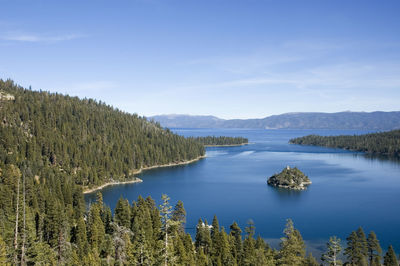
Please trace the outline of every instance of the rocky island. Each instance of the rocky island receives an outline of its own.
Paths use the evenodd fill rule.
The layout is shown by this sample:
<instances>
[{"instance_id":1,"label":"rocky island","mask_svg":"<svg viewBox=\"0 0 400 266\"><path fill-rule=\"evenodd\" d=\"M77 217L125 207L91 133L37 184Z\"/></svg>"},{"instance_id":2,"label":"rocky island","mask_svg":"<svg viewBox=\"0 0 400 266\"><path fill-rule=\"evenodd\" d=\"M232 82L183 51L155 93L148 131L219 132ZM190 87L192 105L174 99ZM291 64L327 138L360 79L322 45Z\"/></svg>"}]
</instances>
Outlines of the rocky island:
<instances>
[{"instance_id":1,"label":"rocky island","mask_svg":"<svg viewBox=\"0 0 400 266\"><path fill-rule=\"evenodd\" d=\"M308 177L296 167L291 169L288 165L287 167L283 169L281 173L277 174L275 174L268 179L267 183L272 186L277 187L298 190L302 190L306 189L308 185L312 183Z\"/></svg>"}]
</instances>

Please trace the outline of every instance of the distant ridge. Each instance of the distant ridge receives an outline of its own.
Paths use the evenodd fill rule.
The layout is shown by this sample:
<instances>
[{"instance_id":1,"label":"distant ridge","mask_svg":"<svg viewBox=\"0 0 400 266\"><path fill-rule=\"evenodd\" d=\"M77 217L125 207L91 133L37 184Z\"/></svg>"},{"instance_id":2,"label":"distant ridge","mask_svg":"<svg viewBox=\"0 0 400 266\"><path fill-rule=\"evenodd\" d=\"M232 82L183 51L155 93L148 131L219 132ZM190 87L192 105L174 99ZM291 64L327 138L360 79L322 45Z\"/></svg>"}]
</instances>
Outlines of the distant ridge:
<instances>
[{"instance_id":1,"label":"distant ridge","mask_svg":"<svg viewBox=\"0 0 400 266\"><path fill-rule=\"evenodd\" d=\"M149 117L149 118L161 124L161 126L171 128L244 128L267 129L327 129L360 130L387 130L400 129L400 111L386 112L379 111L373 112L356 112L347 111L343 112L332 113L312 112L299 112L287 113L279 115L274 115L259 119L223 119L213 116L197 116L177 114L169 115L160 115Z\"/></svg>"}]
</instances>

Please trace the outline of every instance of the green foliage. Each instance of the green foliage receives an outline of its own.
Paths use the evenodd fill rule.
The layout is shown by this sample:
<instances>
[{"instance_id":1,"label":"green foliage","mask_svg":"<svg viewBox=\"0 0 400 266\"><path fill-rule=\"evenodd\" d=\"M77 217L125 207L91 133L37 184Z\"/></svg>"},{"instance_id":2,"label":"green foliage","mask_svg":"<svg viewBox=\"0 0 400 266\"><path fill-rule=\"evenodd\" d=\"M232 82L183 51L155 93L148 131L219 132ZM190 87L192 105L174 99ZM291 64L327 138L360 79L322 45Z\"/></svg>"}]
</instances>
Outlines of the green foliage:
<instances>
[{"instance_id":1,"label":"green foliage","mask_svg":"<svg viewBox=\"0 0 400 266\"><path fill-rule=\"evenodd\" d=\"M357 230L358 231L353 231L347 239L347 248L346 248L344 253L347 257L350 265L368 265L368 259L367 261L368 253L368 244L363 230L360 226Z\"/></svg>"},{"instance_id":2,"label":"green foliage","mask_svg":"<svg viewBox=\"0 0 400 266\"><path fill-rule=\"evenodd\" d=\"M320 265L315 258L315 256L314 258L310 252L309 254L305 259L304 265L307 266L318 266ZM338 265L342 265L340 264L335 264Z\"/></svg>"},{"instance_id":3,"label":"green foliage","mask_svg":"<svg viewBox=\"0 0 400 266\"><path fill-rule=\"evenodd\" d=\"M278 265L302 265L305 260L305 245L301 236L300 232L294 228L292 220L288 219L286 226L284 230L285 237L281 238L281 249L279 253Z\"/></svg>"},{"instance_id":4,"label":"green foliage","mask_svg":"<svg viewBox=\"0 0 400 266\"><path fill-rule=\"evenodd\" d=\"M326 252L322 255L321 260L328 263L328 265L337 266L342 265L342 262L338 258L340 255L342 249L341 244L341 240L335 236L331 237L330 237L329 241L327 244L327 248Z\"/></svg>"},{"instance_id":5,"label":"green foliage","mask_svg":"<svg viewBox=\"0 0 400 266\"><path fill-rule=\"evenodd\" d=\"M369 261L370 265L376 265L376 261L380 261L381 260L381 256L382 250L381 248L378 240L375 233L372 231L371 231L368 236L367 241L368 249L368 253Z\"/></svg>"},{"instance_id":6,"label":"green foliage","mask_svg":"<svg viewBox=\"0 0 400 266\"><path fill-rule=\"evenodd\" d=\"M231 247L232 245L231 252L232 254L235 259L239 262L241 261L243 249L242 244L242 235L241 237L242 231L236 222L234 222L230 227Z\"/></svg>"},{"instance_id":7,"label":"green foliage","mask_svg":"<svg viewBox=\"0 0 400 266\"><path fill-rule=\"evenodd\" d=\"M97 193L97 201L86 210L82 192L83 188L98 185L111 180L123 180L142 167L183 161L193 159L204 154L204 146L194 140L178 136L143 118L122 112L100 102L41 92L35 92L18 87L11 81L0 81L0 91L13 96L6 101L1 101L0 110L0 265L22 264L35 265L231 265L315 265L312 257L305 258L304 241L289 219L282 239L281 250L272 251L262 238L254 239L255 229L253 222L246 229L246 238L242 241L242 231L236 223L231 224L229 235L220 227L216 215L211 226L205 221L199 220L194 244L189 234L185 233L186 212L182 202L178 201L173 211L166 194L162 198L162 204L158 209L153 199L140 197L132 204L121 198L118 202L113 216L109 207L104 206L101 193ZM348 255L350 259L356 258L362 265L368 256L377 262L381 252L376 236L371 232L367 242L364 234L360 228L348 242ZM385 265L392 265L397 261L391 246L385 257Z\"/></svg>"},{"instance_id":8,"label":"green foliage","mask_svg":"<svg viewBox=\"0 0 400 266\"><path fill-rule=\"evenodd\" d=\"M241 137L236 137L218 136L220 137L212 136L207 136L205 137L190 137L189 139L193 140L206 146L230 146L247 144L249 139Z\"/></svg>"},{"instance_id":9,"label":"green foliage","mask_svg":"<svg viewBox=\"0 0 400 266\"><path fill-rule=\"evenodd\" d=\"M339 148L381 155L387 155L391 156L400 157L400 130L392 130L392 131L377 133L349 136L351 135L332 136L328 136L310 135L302 137L291 139L289 143L304 145L323 146L328 147Z\"/></svg>"},{"instance_id":10,"label":"green foliage","mask_svg":"<svg viewBox=\"0 0 400 266\"><path fill-rule=\"evenodd\" d=\"M272 186L287 188L292 189L304 189L306 185L312 184L310 180L304 173L300 171L297 167L291 168L288 166L285 168L279 173L272 176L268 179L267 183Z\"/></svg>"},{"instance_id":11,"label":"green foliage","mask_svg":"<svg viewBox=\"0 0 400 266\"><path fill-rule=\"evenodd\" d=\"M172 215L171 220L175 222L178 226L178 230L182 231L183 233L186 222L186 211L184 207L183 202L179 200L175 206L172 212Z\"/></svg>"},{"instance_id":12,"label":"green foliage","mask_svg":"<svg viewBox=\"0 0 400 266\"><path fill-rule=\"evenodd\" d=\"M383 265L386 266L398 266L399 264L397 259L396 254L392 246L393 245L390 245L387 252L384 257L384 261Z\"/></svg>"},{"instance_id":13,"label":"green foliage","mask_svg":"<svg viewBox=\"0 0 400 266\"><path fill-rule=\"evenodd\" d=\"M27 90L13 84L13 81L0 81L0 91L4 91L14 96L16 100L1 102L0 115L2 121L0 125L0 139L8 141L0 143L1 151L0 160L9 163L18 164L26 159L32 162L35 173L44 167L65 173L73 178L74 183L87 186L99 185L107 181L124 179L130 177L134 171L143 167L184 161L194 159L204 154L204 147L191 139L186 139L161 128L159 124L148 122L145 118L123 112L105 104L91 99L83 99L45 92L38 92Z\"/></svg>"},{"instance_id":14,"label":"green foliage","mask_svg":"<svg viewBox=\"0 0 400 266\"><path fill-rule=\"evenodd\" d=\"M0 265L7 265L7 257L6 244L3 240L0 234Z\"/></svg>"}]
</instances>

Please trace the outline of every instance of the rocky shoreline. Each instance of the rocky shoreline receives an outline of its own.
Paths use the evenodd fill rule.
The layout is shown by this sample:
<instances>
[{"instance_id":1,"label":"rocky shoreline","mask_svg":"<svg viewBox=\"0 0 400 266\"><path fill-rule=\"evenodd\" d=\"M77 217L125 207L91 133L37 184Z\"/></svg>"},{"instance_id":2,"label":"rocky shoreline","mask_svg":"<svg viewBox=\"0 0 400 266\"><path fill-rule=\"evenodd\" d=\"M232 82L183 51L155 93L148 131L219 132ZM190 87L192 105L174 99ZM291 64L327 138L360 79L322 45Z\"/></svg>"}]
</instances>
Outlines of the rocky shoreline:
<instances>
[{"instance_id":1,"label":"rocky shoreline","mask_svg":"<svg viewBox=\"0 0 400 266\"><path fill-rule=\"evenodd\" d=\"M298 169L296 167L291 169L288 165L285 169L283 169L281 173L277 174L275 174L268 179L267 183L272 186L281 188L297 190L306 190L308 185L312 184L311 180L303 173Z\"/></svg>"}]
</instances>

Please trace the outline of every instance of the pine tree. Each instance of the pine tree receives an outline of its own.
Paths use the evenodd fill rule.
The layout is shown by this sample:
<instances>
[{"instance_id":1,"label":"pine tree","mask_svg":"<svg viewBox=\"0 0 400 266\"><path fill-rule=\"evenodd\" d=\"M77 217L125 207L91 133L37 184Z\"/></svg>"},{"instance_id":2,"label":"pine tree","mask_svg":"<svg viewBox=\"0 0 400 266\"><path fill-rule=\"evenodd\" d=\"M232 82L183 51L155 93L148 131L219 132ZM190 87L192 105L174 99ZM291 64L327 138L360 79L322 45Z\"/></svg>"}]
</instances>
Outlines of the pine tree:
<instances>
[{"instance_id":1,"label":"pine tree","mask_svg":"<svg viewBox=\"0 0 400 266\"><path fill-rule=\"evenodd\" d=\"M304 265L307 266L318 266L320 265L315 258L315 256L314 258L310 252L309 254L305 259ZM336 265L338 265L337 263Z\"/></svg>"},{"instance_id":2,"label":"pine tree","mask_svg":"<svg viewBox=\"0 0 400 266\"><path fill-rule=\"evenodd\" d=\"M196 265L199 266L207 266L209 265L207 256L204 253L203 249L200 249L196 254Z\"/></svg>"},{"instance_id":3,"label":"pine tree","mask_svg":"<svg viewBox=\"0 0 400 266\"><path fill-rule=\"evenodd\" d=\"M234 240L233 245L234 246L233 253L234 258L236 259L238 263L241 261L242 251L242 237L241 235L242 231L236 222L234 222L230 227L230 236L232 236Z\"/></svg>"},{"instance_id":4,"label":"pine tree","mask_svg":"<svg viewBox=\"0 0 400 266\"><path fill-rule=\"evenodd\" d=\"M246 237L243 243L243 257L242 261L243 265L252 265L254 264L255 254L255 238L254 240L255 228L253 220L249 220L245 229L246 235Z\"/></svg>"},{"instance_id":5,"label":"pine tree","mask_svg":"<svg viewBox=\"0 0 400 266\"><path fill-rule=\"evenodd\" d=\"M43 242L34 242L32 246L29 251L29 257L31 258L28 260L36 265L57 265L57 255L49 245Z\"/></svg>"},{"instance_id":6,"label":"pine tree","mask_svg":"<svg viewBox=\"0 0 400 266\"><path fill-rule=\"evenodd\" d=\"M123 226L126 228L130 228L131 226L131 221L130 206L128 200L124 199L121 197L118 201L115 208L114 212L114 220L118 225Z\"/></svg>"},{"instance_id":7,"label":"pine tree","mask_svg":"<svg viewBox=\"0 0 400 266\"><path fill-rule=\"evenodd\" d=\"M354 230L347 239L347 248L346 248L344 253L347 257L350 265L365 265L367 264L367 260L366 258L368 250L367 248L365 236L365 234L363 238L362 230L360 227L357 231L357 234Z\"/></svg>"},{"instance_id":8,"label":"pine tree","mask_svg":"<svg viewBox=\"0 0 400 266\"><path fill-rule=\"evenodd\" d=\"M6 244L3 240L0 234L0 265L9 265L7 261Z\"/></svg>"},{"instance_id":9,"label":"pine tree","mask_svg":"<svg viewBox=\"0 0 400 266\"><path fill-rule=\"evenodd\" d=\"M376 261L380 261L381 260L381 256L382 250L380 246L379 241L376 236L376 235L372 230L369 234L367 239L368 249L369 263L371 266L376 264Z\"/></svg>"},{"instance_id":10,"label":"pine tree","mask_svg":"<svg viewBox=\"0 0 400 266\"><path fill-rule=\"evenodd\" d=\"M162 222L163 227L164 239L163 262L164 265L167 266L169 262L174 260L173 251L172 245L171 245L170 241L170 237L169 235L171 226L178 224L170 219L171 211L172 208L169 203L170 198L167 195L163 194L162 196L162 200L163 202L161 206L160 204L160 211Z\"/></svg>"},{"instance_id":11,"label":"pine tree","mask_svg":"<svg viewBox=\"0 0 400 266\"><path fill-rule=\"evenodd\" d=\"M340 255L341 249L342 249L340 244L341 240L335 236L331 237L330 237L329 241L327 244L327 252L322 255L321 260L327 262L329 266L330 265L335 266L342 265L342 263L339 259L338 261L338 256Z\"/></svg>"},{"instance_id":12,"label":"pine tree","mask_svg":"<svg viewBox=\"0 0 400 266\"><path fill-rule=\"evenodd\" d=\"M101 219L100 212L100 208L98 204L92 204L89 212L88 223L88 239L92 249L96 250L98 256L98 254L100 254L101 249L103 241L104 241L105 233L104 225ZM96 253L94 253L93 256L96 257Z\"/></svg>"},{"instance_id":13,"label":"pine tree","mask_svg":"<svg viewBox=\"0 0 400 266\"><path fill-rule=\"evenodd\" d=\"M390 245L387 252L384 257L384 261L383 265L386 266L398 266L399 264L397 259L396 254L392 246L393 245Z\"/></svg>"},{"instance_id":14,"label":"pine tree","mask_svg":"<svg viewBox=\"0 0 400 266\"><path fill-rule=\"evenodd\" d=\"M120 265L124 265L126 262L128 255L128 249L131 245L130 244L130 238L132 234L132 232L127 228L123 226L119 226L118 224L114 223L113 224L113 245L115 253L115 261Z\"/></svg>"},{"instance_id":15,"label":"pine tree","mask_svg":"<svg viewBox=\"0 0 400 266\"><path fill-rule=\"evenodd\" d=\"M183 202L179 200L175 206L173 211L172 214L171 220L177 222L178 226L178 230L181 232L185 231L184 230L185 225L186 221L186 211L184 207Z\"/></svg>"},{"instance_id":16,"label":"pine tree","mask_svg":"<svg viewBox=\"0 0 400 266\"><path fill-rule=\"evenodd\" d=\"M214 265L218 263L218 260L221 264L221 255L222 241L220 233L219 223L216 215L214 215L212 223L211 232L211 255L211 259Z\"/></svg>"},{"instance_id":17,"label":"pine tree","mask_svg":"<svg viewBox=\"0 0 400 266\"><path fill-rule=\"evenodd\" d=\"M229 237L225 231L225 230L222 226L222 228L219 234L220 234L220 252L219 256L221 259L222 266L223 265L234 265L236 264L236 260L233 256L231 252L231 248L229 240Z\"/></svg>"},{"instance_id":18,"label":"pine tree","mask_svg":"<svg viewBox=\"0 0 400 266\"><path fill-rule=\"evenodd\" d=\"M80 259L87 255L89 249L88 246L87 236L86 225L84 220L82 216L78 221L75 232L75 236L74 237L75 239L75 243L77 247L77 254Z\"/></svg>"},{"instance_id":19,"label":"pine tree","mask_svg":"<svg viewBox=\"0 0 400 266\"><path fill-rule=\"evenodd\" d=\"M212 243L210 231L208 225L206 221L204 223L200 218L196 227L196 231L195 244L197 252L199 252L201 249L206 256L208 255L211 248Z\"/></svg>"},{"instance_id":20,"label":"pine tree","mask_svg":"<svg viewBox=\"0 0 400 266\"><path fill-rule=\"evenodd\" d=\"M304 261L305 253L305 245L299 231L294 228L292 220L288 218L286 226L284 230L285 237L281 238L281 249L279 253L279 257L278 262L279 265L302 265Z\"/></svg>"},{"instance_id":21,"label":"pine tree","mask_svg":"<svg viewBox=\"0 0 400 266\"><path fill-rule=\"evenodd\" d=\"M363 227L359 227L356 232L358 238L358 242L360 246L360 248L361 256L366 259L368 256L368 245L366 237L364 232L362 228Z\"/></svg>"}]
</instances>

